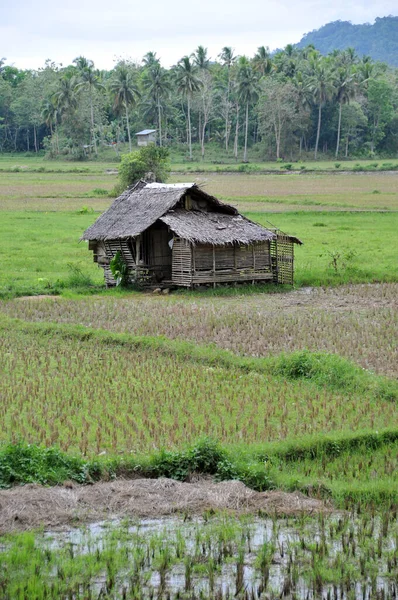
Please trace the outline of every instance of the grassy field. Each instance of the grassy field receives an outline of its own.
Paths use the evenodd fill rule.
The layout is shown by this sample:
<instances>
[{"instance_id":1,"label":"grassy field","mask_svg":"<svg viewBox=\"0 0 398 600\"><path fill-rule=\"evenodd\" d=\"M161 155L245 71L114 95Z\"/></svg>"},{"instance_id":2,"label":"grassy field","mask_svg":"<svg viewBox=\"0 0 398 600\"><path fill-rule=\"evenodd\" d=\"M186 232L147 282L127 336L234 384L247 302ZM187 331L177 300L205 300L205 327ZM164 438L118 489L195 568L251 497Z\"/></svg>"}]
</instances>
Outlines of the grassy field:
<instances>
[{"instance_id":1,"label":"grassy field","mask_svg":"<svg viewBox=\"0 0 398 600\"><path fill-rule=\"evenodd\" d=\"M398 227L398 213L389 214L383 213L288 213L273 216L264 212L246 213L248 217L266 226L270 220L283 230L300 238L305 244L295 249L295 282L297 286L332 285L347 283L378 282L397 282L395 233ZM92 261L92 254L88 251L86 243L79 243L79 238L87 227L96 219L97 215L89 212L36 212L26 211L1 211L0 257L2 264L0 279L0 295L4 297L34 293L59 292L80 282L78 278L69 278L77 269L82 271L81 285L88 281L97 285L102 282L102 273Z\"/></svg>"},{"instance_id":2,"label":"grassy field","mask_svg":"<svg viewBox=\"0 0 398 600\"><path fill-rule=\"evenodd\" d=\"M324 285L357 282L397 281L395 232L397 228L398 178L392 173L338 174L275 175L209 174L204 177L201 173L191 177L210 192L235 205L250 218L265 225L271 222L289 233L303 239L304 246L296 249L296 285ZM93 264L84 244L79 244L78 240L86 227L94 221L98 213L108 207L111 201L108 196L115 184L116 176L105 172L111 168L111 163L88 163L83 172L68 172L69 163L61 163L57 173L53 162L54 172L37 172L48 167L45 160L28 158L27 163L36 164L37 169L2 172L0 179L0 197L1 227L0 254L3 268L0 277L0 294L4 296L63 291L72 282L77 283L76 273L79 269L83 274L82 280L98 284L101 280L101 274ZM13 159L0 157L0 165L10 164ZM174 175L170 181L177 181L182 177Z\"/></svg>"},{"instance_id":3,"label":"grassy field","mask_svg":"<svg viewBox=\"0 0 398 600\"><path fill-rule=\"evenodd\" d=\"M147 551L145 562L125 540L129 537L120 525L103 532L97 548L92 538L73 545L68 540L57 549L33 534L0 538L0 592L11 598L80 597L134 597L134 588L158 595L160 582L167 580L169 597L191 598L190 592L227 582L231 591L242 599L242 573L253 573L255 598L261 584L271 598L280 596L288 584L298 598L336 597L352 599L358 591L365 597L393 598L398 554L396 539L398 442L397 367L397 281L398 177L393 172L356 172L355 163L305 165L304 174L260 174L256 169L281 171L279 163L252 165L228 174L217 173L223 165L206 165L206 173L194 173L201 165L176 163L171 181L192 180L203 185L207 191L237 206L250 218L265 225L270 222L305 242L296 249L295 291L267 286L222 287L208 292L177 292L167 296L102 289L102 274L79 236L110 203L117 164L111 161L74 164L5 156L0 157L0 359L1 381L0 487L34 481L51 484L70 479L82 483L106 477L129 476L171 477L183 480L198 470L219 480L236 479L257 490L284 489L326 499L335 507L351 509L351 514L297 520L283 525L274 518L271 528L275 535L256 547L247 532L257 525L237 524L236 519L206 516L193 533L202 556L175 530L139 543ZM173 569L183 577L182 589L171 586ZM220 558L219 545L224 541L230 552ZM183 564L178 555L183 545L189 557ZM33 294L53 297L19 298Z\"/></svg>"}]
</instances>

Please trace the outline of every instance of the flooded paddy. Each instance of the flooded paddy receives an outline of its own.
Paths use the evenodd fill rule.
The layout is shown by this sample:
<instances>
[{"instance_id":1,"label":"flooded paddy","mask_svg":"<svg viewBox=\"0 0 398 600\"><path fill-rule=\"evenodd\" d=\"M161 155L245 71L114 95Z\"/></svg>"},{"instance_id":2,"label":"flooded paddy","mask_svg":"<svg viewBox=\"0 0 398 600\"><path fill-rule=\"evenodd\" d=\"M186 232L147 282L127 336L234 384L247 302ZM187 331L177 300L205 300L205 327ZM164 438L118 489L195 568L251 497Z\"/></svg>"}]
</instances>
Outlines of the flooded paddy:
<instances>
[{"instance_id":1,"label":"flooded paddy","mask_svg":"<svg viewBox=\"0 0 398 600\"><path fill-rule=\"evenodd\" d=\"M398 573L398 521L391 511L382 515L357 515L346 513L272 517L261 514L240 516L208 510L199 515L186 514L153 518L129 518L95 522L82 527L15 534L0 539L0 589L2 598L82 598L143 598L188 599L205 598L230 599L234 598L261 599L285 598L308 599L351 599L396 598Z\"/></svg>"}]
</instances>

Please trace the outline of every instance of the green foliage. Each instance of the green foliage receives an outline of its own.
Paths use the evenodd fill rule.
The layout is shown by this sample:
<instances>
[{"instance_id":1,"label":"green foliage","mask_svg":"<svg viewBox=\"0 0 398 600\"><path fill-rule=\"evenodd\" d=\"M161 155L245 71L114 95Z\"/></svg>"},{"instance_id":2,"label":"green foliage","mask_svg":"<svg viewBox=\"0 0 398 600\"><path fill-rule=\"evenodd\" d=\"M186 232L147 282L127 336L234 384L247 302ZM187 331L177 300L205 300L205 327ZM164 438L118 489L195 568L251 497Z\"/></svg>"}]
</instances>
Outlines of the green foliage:
<instances>
[{"instance_id":1,"label":"green foliage","mask_svg":"<svg viewBox=\"0 0 398 600\"><path fill-rule=\"evenodd\" d=\"M55 448L46 448L39 446L22 442L0 446L0 489L23 483L38 483L50 485L55 485L69 479L81 483L85 483L92 480L91 475L99 474L93 463L91 467L82 458L69 456Z\"/></svg>"},{"instance_id":2,"label":"green foliage","mask_svg":"<svg viewBox=\"0 0 398 600\"><path fill-rule=\"evenodd\" d=\"M87 288L95 285L91 278L88 274L83 272L82 268L78 265L70 262L67 266L69 270L69 275L65 282L58 281L57 283L59 287L78 288Z\"/></svg>"},{"instance_id":3,"label":"green foliage","mask_svg":"<svg viewBox=\"0 0 398 600\"><path fill-rule=\"evenodd\" d=\"M149 471L153 476L160 477L168 477L179 480L186 480L191 474L195 473L217 474L219 463L224 460L225 454L217 442L209 438L202 438L197 444L185 451L178 452L174 452L163 450L158 454L154 455L151 460Z\"/></svg>"},{"instance_id":4,"label":"green foliage","mask_svg":"<svg viewBox=\"0 0 398 600\"><path fill-rule=\"evenodd\" d=\"M116 286L126 287L129 282L129 275L128 266L123 259L121 252L117 250L117 252L110 262L110 269L114 278L116 281Z\"/></svg>"},{"instance_id":5,"label":"green foliage","mask_svg":"<svg viewBox=\"0 0 398 600\"><path fill-rule=\"evenodd\" d=\"M158 182L164 182L169 174L170 170L169 159L169 152L167 148L159 147L153 144L151 144L138 150L122 156L121 163L119 169L119 189L123 190L150 174L153 179Z\"/></svg>"},{"instance_id":6,"label":"green foliage","mask_svg":"<svg viewBox=\"0 0 398 600\"><path fill-rule=\"evenodd\" d=\"M323 386L349 393L354 391L358 392L371 393L374 397L390 400L398 400L398 387L392 379L387 381L359 367L341 356L319 352L310 352L305 350L282 355L269 360L273 366L273 372L289 379L304 379L316 382L318 386Z\"/></svg>"}]
</instances>

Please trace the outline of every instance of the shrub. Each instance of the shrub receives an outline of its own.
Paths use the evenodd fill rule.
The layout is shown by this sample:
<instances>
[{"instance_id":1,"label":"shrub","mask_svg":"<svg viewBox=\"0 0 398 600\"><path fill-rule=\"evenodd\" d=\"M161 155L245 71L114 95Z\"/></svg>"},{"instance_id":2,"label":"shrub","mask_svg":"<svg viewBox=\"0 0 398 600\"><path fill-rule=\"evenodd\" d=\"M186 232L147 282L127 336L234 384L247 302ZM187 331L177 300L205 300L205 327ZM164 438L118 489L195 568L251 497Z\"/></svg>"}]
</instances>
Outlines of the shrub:
<instances>
[{"instance_id":1,"label":"shrub","mask_svg":"<svg viewBox=\"0 0 398 600\"><path fill-rule=\"evenodd\" d=\"M339 169L341 165L341 163L335 163L335 165L334 165L336 169Z\"/></svg>"},{"instance_id":2,"label":"shrub","mask_svg":"<svg viewBox=\"0 0 398 600\"><path fill-rule=\"evenodd\" d=\"M292 170L293 166L292 163L285 163L287 164L281 165L280 169L289 170L289 171Z\"/></svg>"},{"instance_id":3,"label":"shrub","mask_svg":"<svg viewBox=\"0 0 398 600\"><path fill-rule=\"evenodd\" d=\"M91 480L88 465L82 458L72 457L60 452L57 448L45 448L20 442L16 444L9 444L0 448L0 488L6 488L14 484L34 482L44 484L57 484L69 479L82 483Z\"/></svg>"},{"instance_id":4,"label":"shrub","mask_svg":"<svg viewBox=\"0 0 398 600\"><path fill-rule=\"evenodd\" d=\"M116 286L127 287L129 279L128 267L124 260L120 251L117 252L110 262L110 269L114 278L116 281Z\"/></svg>"},{"instance_id":5,"label":"shrub","mask_svg":"<svg viewBox=\"0 0 398 600\"><path fill-rule=\"evenodd\" d=\"M151 173L155 181L162 182L166 180L170 172L169 155L168 149L163 147L158 147L153 144L151 144L138 150L122 156L119 171L119 178L120 186L123 190L140 180L145 178L148 173Z\"/></svg>"}]
</instances>

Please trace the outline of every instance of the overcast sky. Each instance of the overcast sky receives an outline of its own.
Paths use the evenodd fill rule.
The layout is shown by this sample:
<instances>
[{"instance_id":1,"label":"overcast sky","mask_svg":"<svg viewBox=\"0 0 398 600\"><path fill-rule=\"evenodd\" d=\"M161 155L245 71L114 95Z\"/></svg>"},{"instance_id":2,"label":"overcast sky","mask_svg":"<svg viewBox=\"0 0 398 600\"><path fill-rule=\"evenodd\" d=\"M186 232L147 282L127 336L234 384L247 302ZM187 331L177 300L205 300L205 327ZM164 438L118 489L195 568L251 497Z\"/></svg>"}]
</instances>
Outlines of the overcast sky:
<instances>
[{"instance_id":1,"label":"overcast sky","mask_svg":"<svg viewBox=\"0 0 398 600\"><path fill-rule=\"evenodd\" d=\"M147 51L155 51L165 67L174 64L184 55L192 53L200 43L208 48L210 57L215 59L223 46L232 46L237 54L253 55L258 46L264 45L274 49L299 41L304 34L330 21L349 20L355 23L373 22L376 17L398 14L397 0L259 0L151 0L62 0L58 3L53 0L0 0L0 57L7 57L7 64L13 64L19 68L37 68L43 66L46 58L65 65L81 54L95 61L96 68L111 69L118 58L140 60Z\"/></svg>"}]
</instances>

